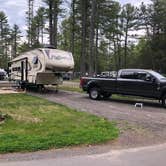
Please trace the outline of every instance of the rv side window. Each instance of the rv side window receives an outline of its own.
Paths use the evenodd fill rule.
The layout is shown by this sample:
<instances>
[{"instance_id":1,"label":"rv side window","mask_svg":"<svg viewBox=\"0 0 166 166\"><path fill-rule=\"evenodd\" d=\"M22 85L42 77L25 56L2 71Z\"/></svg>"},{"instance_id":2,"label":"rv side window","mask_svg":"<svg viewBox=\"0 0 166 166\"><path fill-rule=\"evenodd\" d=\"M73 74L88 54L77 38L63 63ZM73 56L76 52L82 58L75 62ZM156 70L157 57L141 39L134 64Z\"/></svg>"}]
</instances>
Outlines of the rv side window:
<instances>
[{"instance_id":1,"label":"rv side window","mask_svg":"<svg viewBox=\"0 0 166 166\"><path fill-rule=\"evenodd\" d=\"M19 67L16 67L12 68L12 71L20 71L22 69Z\"/></svg>"}]
</instances>

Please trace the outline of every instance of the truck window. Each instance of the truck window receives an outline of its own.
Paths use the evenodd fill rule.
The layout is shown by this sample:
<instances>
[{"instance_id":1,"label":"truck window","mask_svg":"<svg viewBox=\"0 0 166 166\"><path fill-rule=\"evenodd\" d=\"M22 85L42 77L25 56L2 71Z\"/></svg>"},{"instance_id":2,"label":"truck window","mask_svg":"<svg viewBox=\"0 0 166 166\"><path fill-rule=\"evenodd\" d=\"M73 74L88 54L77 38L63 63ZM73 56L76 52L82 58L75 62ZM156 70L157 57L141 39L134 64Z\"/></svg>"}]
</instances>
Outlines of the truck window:
<instances>
[{"instance_id":1,"label":"truck window","mask_svg":"<svg viewBox=\"0 0 166 166\"><path fill-rule=\"evenodd\" d=\"M144 80L146 79L147 73L143 72L139 72L138 74L137 72L137 79Z\"/></svg>"},{"instance_id":2,"label":"truck window","mask_svg":"<svg viewBox=\"0 0 166 166\"><path fill-rule=\"evenodd\" d=\"M121 76L120 74L120 78L129 79L136 79L135 76L134 72L130 71L122 71Z\"/></svg>"},{"instance_id":3,"label":"truck window","mask_svg":"<svg viewBox=\"0 0 166 166\"><path fill-rule=\"evenodd\" d=\"M137 79L147 81L153 81L155 79L154 76L153 76L150 74L146 72L141 72L137 73Z\"/></svg>"}]
</instances>

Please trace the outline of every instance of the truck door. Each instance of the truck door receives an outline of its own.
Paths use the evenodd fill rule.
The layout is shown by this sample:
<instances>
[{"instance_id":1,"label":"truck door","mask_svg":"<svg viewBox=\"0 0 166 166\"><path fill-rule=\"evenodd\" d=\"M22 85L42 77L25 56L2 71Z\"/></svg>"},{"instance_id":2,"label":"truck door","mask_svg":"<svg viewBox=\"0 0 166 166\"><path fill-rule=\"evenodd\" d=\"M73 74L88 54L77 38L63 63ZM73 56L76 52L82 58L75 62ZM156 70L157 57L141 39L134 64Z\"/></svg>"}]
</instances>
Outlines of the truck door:
<instances>
[{"instance_id":1,"label":"truck door","mask_svg":"<svg viewBox=\"0 0 166 166\"><path fill-rule=\"evenodd\" d=\"M116 81L117 83L116 78L103 78L102 81L102 87L104 91L113 93L116 92Z\"/></svg>"},{"instance_id":2,"label":"truck door","mask_svg":"<svg viewBox=\"0 0 166 166\"><path fill-rule=\"evenodd\" d=\"M149 74L146 72L140 72L128 71L124 71L123 73L122 71L120 78L118 80L118 91L123 94L138 95L138 96L151 97L155 96L155 90L157 90L157 84L154 80L154 77L153 77ZM148 78L150 79L145 79Z\"/></svg>"},{"instance_id":3,"label":"truck door","mask_svg":"<svg viewBox=\"0 0 166 166\"><path fill-rule=\"evenodd\" d=\"M134 74L134 71L122 71L121 75L117 78L117 92L122 93L120 94L125 94L134 95L136 92L137 91L136 86L136 80L134 76L135 72Z\"/></svg>"},{"instance_id":4,"label":"truck door","mask_svg":"<svg viewBox=\"0 0 166 166\"><path fill-rule=\"evenodd\" d=\"M153 76L147 72L138 72L137 77L138 77L137 86L136 85L138 95L148 97L153 97L157 95L158 91L158 85L157 80L153 77L155 76Z\"/></svg>"}]
</instances>

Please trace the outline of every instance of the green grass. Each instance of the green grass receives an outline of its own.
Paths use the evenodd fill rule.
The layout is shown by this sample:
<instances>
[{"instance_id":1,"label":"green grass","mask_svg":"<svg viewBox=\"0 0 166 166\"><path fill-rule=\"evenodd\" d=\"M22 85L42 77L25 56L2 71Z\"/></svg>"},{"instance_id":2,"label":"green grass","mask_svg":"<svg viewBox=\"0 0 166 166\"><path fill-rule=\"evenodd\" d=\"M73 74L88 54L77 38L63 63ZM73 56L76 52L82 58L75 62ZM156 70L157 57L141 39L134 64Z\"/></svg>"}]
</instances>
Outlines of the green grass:
<instances>
[{"instance_id":1,"label":"green grass","mask_svg":"<svg viewBox=\"0 0 166 166\"><path fill-rule=\"evenodd\" d=\"M54 148L58 148L70 146L74 145L84 145L101 143L107 141L115 139L118 137L119 131L116 127L115 122L110 122L102 118L97 117L86 113L76 111L61 105L50 102L46 100L24 94L12 94L8 95L0 95L0 112L1 112L10 116L6 119L4 123L0 123L0 153L17 152L22 152L42 150Z\"/></svg>"},{"instance_id":2,"label":"green grass","mask_svg":"<svg viewBox=\"0 0 166 166\"><path fill-rule=\"evenodd\" d=\"M126 100L134 100L142 98L140 97L132 96L118 95L114 94L110 97L113 99ZM85 93L82 89L78 87L74 87L66 86L63 85L58 88L61 90L62 90L74 92Z\"/></svg>"},{"instance_id":3,"label":"green grass","mask_svg":"<svg viewBox=\"0 0 166 166\"><path fill-rule=\"evenodd\" d=\"M83 90L81 88L77 87L65 86L63 85L59 87L60 90L71 91L72 92L76 92L83 93Z\"/></svg>"}]
</instances>

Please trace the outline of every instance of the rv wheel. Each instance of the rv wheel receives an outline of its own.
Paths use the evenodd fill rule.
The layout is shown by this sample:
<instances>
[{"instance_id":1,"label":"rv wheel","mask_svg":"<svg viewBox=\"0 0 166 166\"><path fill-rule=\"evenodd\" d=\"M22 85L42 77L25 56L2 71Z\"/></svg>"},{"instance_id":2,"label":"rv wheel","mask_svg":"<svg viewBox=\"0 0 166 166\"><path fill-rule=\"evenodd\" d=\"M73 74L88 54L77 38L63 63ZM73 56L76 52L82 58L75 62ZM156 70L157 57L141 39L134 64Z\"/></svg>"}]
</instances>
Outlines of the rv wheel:
<instances>
[{"instance_id":1,"label":"rv wheel","mask_svg":"<svg viewBox=\"0 0 166 166\"><path fill-rule=\"evenodd\" d=\"M20 88L24 91L26 87L24 83L23 82L20 86Z\"/></svg>"},{"instance_id":2,"label":"rv wheel","mask_svg":"<svg viewBox=\"0 0 166 166\"><path fill-rule=\"evenodd\" d=\"M45 89L44 85L39 85L37 86L38 92L44 92L45 90Z\"/></svg>"}]
</instances>

